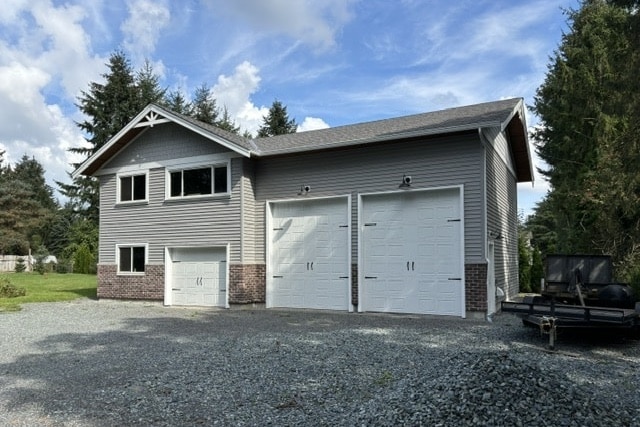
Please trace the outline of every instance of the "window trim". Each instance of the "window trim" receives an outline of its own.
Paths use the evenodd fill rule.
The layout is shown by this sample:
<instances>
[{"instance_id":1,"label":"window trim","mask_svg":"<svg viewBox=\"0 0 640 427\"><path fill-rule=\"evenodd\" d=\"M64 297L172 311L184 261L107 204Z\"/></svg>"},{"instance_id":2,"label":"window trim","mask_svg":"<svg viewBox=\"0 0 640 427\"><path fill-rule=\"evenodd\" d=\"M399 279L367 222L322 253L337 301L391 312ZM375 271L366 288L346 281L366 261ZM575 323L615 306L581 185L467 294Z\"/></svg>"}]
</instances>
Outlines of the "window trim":
<instances>
[{"instance_id":1,"label":"window trim","mask_svg":"<svg viewBox=\"0 0 640 427\"><path fill-rule=\"evenodd\" d=\"M132 276L144 276L146 273L146 267L148 263L149 252L148 243L123 243L121 244L116 244L116 259L117 275ZM120 248L138 248L143 247L145 251L145 258L144 263L145 267L145 271L120 271ZM133 251L132 256L133 258ZM133 268L133 261L132 266Z\"/></svg>"},{"instance_id":2,"label":"window trim","mask_svg":"<svg viewBox=\"0 0 640 427\"><path fill-rule=\"evenodd\" d=\"M145 171L140 171L116 174L116 203L125 205L136 204L145 204L149 202L149 171L147 170ZM145 199L134 199L125 201L121 200L122 192L122 185L121 181L123 177L124 178L139 176L143 175L145 176ZM133 196L133 178L132 180L132 198Z\"/></svg>"},{"instance_id":3,"label":"window trim","mask_svg":"<svg viewBox=\"0 0 640 427\"><path fill-rule=\"evenodd\" d=\"M203 164L184 165L177 167L169 167L165 168L165 200L169 200L173 201L178 200L187 200L209 198L229 197L231 193L231 163L229 159L225 162L219 162ZM211 170L211 194L202 194L183 196L171 196L171 174L177 172L182 172L190 170L203 169L208 168ZM220 168L225 166L226 170L226 177L227 185L226 192L215 193L215 168Z\"/></svg>"}]
</instances>

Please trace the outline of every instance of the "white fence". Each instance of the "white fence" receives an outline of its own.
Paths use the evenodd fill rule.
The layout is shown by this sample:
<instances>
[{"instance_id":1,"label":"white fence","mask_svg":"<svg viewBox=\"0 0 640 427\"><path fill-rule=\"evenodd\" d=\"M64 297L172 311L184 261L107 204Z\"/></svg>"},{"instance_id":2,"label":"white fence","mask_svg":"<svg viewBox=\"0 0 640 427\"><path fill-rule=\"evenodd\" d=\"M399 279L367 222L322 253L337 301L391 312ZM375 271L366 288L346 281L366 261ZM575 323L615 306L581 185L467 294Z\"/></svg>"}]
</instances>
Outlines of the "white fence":
<instances>
[{"instance_id":1,"label":"white fence","mask_svg":"<svg viewBox=\"0 0 640 427\"><path fill-rule=\"evenodd\" d=\"M35 259L31 256L4 255L0 255L0 273L5 272L15 272L16 264L18 264L18 259L22 259L25 266L25 271L29 272L33 272L33 267L35 263Z\"/></svg>"}]
</instances>

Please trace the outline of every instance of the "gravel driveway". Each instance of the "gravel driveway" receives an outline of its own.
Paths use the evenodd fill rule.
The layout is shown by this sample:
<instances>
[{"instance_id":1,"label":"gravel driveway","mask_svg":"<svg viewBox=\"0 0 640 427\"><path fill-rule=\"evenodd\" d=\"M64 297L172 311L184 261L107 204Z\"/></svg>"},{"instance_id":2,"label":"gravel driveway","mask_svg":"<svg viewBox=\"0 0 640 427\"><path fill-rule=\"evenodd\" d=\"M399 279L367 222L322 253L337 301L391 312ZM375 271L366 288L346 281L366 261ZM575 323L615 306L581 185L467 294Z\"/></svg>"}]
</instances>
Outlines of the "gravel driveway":
<instances>
[{"instance_id":1,"label":"gravel driveway","mask_svg":"<svg viewBox=\"0 0 640 427\"><path fill-rule=\"evenodd\" d=\"M545 351L547 341L510 314L498 316L493 323L469 320L429 317L284 310L216 310L171 308L145 303L81 300L68 303L27 304L18 313L0 313L0 426L227 425L365 425L602 426L640 426L640 342L612 337L588 340L583 336L561 336L556 354Z\"/></svg>"}]
</instances>

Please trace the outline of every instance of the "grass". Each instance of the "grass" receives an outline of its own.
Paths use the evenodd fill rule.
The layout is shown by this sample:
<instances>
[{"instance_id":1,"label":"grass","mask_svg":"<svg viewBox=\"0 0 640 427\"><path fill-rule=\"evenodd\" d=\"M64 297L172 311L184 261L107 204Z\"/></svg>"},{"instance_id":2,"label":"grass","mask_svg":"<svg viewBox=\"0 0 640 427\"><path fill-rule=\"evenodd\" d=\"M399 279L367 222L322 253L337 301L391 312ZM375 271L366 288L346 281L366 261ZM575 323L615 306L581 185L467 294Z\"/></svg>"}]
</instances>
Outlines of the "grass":
<instances>
[{"instance_id":1,"label":"grass","mask_svg":"<svg viewBox=\"0 0 640 427\"><path fill-rule=\"evenodd\" d=\"M26 296L10 298L0 298L0 312L7 311L19 311L21 308L21 304L37 302L52 302L67 301L82 298L96 298L97 280L97 276L93 275L75 274L65 274L47 273L43 275L36 273L7 273L5 274L0 274L0 278L7 278L11 284L26 290Z\"/></svg>"}]
</instances>

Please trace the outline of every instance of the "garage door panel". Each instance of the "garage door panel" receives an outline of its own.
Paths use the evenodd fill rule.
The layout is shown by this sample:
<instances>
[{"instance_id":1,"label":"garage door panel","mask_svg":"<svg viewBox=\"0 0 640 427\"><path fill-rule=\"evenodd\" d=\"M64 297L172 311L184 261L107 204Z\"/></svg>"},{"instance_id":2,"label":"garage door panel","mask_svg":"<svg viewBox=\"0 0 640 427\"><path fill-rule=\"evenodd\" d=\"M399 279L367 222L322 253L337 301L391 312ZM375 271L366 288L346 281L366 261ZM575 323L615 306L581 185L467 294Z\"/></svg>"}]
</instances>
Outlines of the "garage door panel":
<instances>
[{"instance_id":1,"label":"garage door panel","mask_svg":"<svg viewBox=\"0 0 640 427\"><path fill-rule=\"evenodd\" d=\"M172 269L171 282L172 301L173 305L226 306L226 248L175 248L170 250L171 254Z\"/></svg>"},{"instance_id":2,"label":"garage door panel","mask_svg":"<svg viewBox=\"0 0 640 427\"><path fill-rule=\"evenodd\" d=\"M370 311L396 311L412 313L448 314L463 315L462 298L462 281L452 282L449 278L461 278L462 250L460 243L461 221L459 214L459 190L454 190L404 193L379 196L363 196L362 218L369 222L375 219L375 226L363 227L361 231L363 262L363 276L377 276L376 284L366 280L362 287L363 309ZM392 207L388 210L384 209L387 204Z\"/></svg>"},{"instance_id":3,"label":"garage door panel","mask_svg":"<svg viewBox=\"0 0 640 427\"><path fill-rule=\"evenodd\" d=\"M350 273L348 245L349 233L348 225L349 221L347 198L340 199L311 200L273 203L271 207L272 222L277 229L277 225L286 222L291 224L288 229L274 231L271 240L268 257L271 271L275 277L268 278L268 306L280 307L342 309L348 309L348 280L342 279ZM288 244L292 239L296 244ZM287 235L295 233L295 237Z\"/></svg>"}]
</instances>

